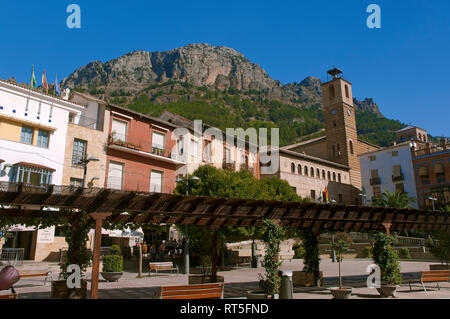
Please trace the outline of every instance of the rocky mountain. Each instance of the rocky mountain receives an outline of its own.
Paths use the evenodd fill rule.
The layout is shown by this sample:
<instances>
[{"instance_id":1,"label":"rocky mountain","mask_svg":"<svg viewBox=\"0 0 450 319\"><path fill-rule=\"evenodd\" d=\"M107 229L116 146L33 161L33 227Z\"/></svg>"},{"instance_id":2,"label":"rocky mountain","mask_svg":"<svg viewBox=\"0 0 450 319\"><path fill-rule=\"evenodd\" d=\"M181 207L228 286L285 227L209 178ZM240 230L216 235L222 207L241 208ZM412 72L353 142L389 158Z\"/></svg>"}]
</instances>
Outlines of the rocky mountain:
<instances>
[{"instance_id":1,"label":"rocky mountain","mask_svg":"<svg viewBox=\"0 0 450 319\"><path fill-rule=\"evenodd\" d=\"M310 107L321 103L321 81L314 77L308 77L299 83L292 83L284 85L280 82L271 78L264 69L248 60L244 55L231 48L200 43L189 45L164 52L157 52L135 51L104 63L100 61L94 61L76 70L63 81L64 86L80 89L88 90L95 95L104 95L106 99L117 96L126 96L129 103L132 98L149 88L161 92L154 102L163 104L176 101L180 96L168 95L160 88L165 87L164 83L187 83L194 87L221 90L235 90L245 92L249 92L270 100L275 100L300 107ZM362 110L372 112L381 116L378 106L370 98L362 101L355 99L355 105Z\"/></svg>"}]
</instances>

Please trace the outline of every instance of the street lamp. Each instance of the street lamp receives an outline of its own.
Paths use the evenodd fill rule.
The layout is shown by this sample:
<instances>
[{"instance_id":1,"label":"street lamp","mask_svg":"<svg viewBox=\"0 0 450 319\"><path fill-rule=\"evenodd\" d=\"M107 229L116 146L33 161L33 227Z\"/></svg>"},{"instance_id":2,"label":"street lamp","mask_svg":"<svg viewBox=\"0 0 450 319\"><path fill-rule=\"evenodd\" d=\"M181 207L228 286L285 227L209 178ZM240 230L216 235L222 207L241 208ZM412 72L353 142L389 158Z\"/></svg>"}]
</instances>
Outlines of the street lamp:
<instances>
[{"instance_id":1,"label":"street lamp","mask_svg":"<svg viewBox=\"0 0 450 319\"><path fill-rule=\"evenodd\" d=\"M184 268L185 274L189 274L190 273L189 264L190 264L189 257L188 235L188 224L185 224L185 240L186 238L184 249ZM186 175L186 196L190 195L189 194L189 177L187 173ZM201 180L197 177L192 175L191 179L192 181L196 181ZM176 183L181 182L185 181L181 178L176 179Z\"/></svg>"},{"instance_id":2,"label":"street lamp","mask_svg":"<svg viewBox=\"0 0 450 319\"><path fill-rule=\"evenodd\" d=\"M364 206L366 197L368 196L363 193L360 193L359 196L361 196L362 199L361 200L362 206Z\"/></svg>"},{"instance_id":3,"label":"street lamp","mask_svg":"<svg viewBox=\"0 0 450 319\"><path fill-rule=\"evenodd\" d=\"M432 201L432 207L433 211L435 210L435 206L434 201L437 201L437 198L434 198L434 197L430 195L431 196L425 197L428 199Z\"/></svg>"},{"instance_id":4,"label":"street lamp","mask_svg":"<svg viewBox=\"0 0 450 319\"><path fill-rule=\"evenodd\" d=\"M87 169L87 164L92 161L98 161L100 160L96 157L94 156L89 156L89 157L81 159L77 164L83 165L84 170L83 177L82 187L84 188L85 186L86 177Z\"/></svg>"}]
</instances>

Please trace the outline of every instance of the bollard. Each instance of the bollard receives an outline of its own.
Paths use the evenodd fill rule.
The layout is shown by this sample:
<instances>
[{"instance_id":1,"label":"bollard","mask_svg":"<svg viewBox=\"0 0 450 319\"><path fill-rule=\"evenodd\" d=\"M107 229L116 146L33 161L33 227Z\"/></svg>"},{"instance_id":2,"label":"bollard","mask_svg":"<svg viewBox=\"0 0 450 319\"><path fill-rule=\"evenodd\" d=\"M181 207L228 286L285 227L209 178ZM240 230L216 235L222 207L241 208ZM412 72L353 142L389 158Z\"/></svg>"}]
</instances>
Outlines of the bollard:
<instances>
[{"instance_id":1,"label":"bollard","mask_svg":"<svg viewBox=\"0 0 450 319\"><path fill-rule=\"evenodd\" d=\"M293 290L292 275L292 271L282 270L280 270L278 274L281 276L281 283L279 293L279 299L293 299Z\"/></svg>"}]
</instances>

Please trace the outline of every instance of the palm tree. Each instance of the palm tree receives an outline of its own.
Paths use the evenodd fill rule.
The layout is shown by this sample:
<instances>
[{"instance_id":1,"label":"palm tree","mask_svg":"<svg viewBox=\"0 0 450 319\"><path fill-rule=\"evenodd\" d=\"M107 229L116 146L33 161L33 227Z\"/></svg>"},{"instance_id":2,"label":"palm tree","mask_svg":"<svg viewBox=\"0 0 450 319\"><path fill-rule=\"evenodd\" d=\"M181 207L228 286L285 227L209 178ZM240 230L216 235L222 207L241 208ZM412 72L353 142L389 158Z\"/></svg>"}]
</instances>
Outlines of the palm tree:
<instances>
[{"instance_id":1,"label":"palm tree","mask_svg":"<svg viewBox=\"0 0 450 319\"><path fill-rule=\"evenodd\" d=\"M386 207L395 208L409 208L411 204L415 203L417 199L408 197L407 193L401 192L395 191L397 192L391 193L386 190L386 191L382 193L379 197L374 200L374 206Z\"/></svg>"}]
</instances>

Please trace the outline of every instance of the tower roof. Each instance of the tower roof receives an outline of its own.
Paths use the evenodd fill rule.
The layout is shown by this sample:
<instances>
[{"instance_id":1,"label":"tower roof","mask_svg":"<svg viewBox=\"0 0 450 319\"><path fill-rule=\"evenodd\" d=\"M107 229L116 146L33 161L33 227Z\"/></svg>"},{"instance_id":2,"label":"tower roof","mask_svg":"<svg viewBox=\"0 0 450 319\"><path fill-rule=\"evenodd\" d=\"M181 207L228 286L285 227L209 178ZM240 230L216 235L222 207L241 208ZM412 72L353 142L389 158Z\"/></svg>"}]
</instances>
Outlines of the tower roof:
<instances>
[{"instance_id":1,"label":"tower roof","mask_svg":"<svg viewBox=\"0 0 450 319\"><path fill-rule=\"evenodd\" d=\"M338 75L343 73L343 71L338 68L334 68L327 71L327 73L331 75L334 78L336 78Z\"/></svg>"}]
</instances>

